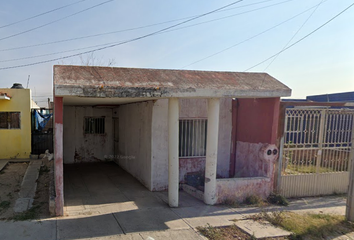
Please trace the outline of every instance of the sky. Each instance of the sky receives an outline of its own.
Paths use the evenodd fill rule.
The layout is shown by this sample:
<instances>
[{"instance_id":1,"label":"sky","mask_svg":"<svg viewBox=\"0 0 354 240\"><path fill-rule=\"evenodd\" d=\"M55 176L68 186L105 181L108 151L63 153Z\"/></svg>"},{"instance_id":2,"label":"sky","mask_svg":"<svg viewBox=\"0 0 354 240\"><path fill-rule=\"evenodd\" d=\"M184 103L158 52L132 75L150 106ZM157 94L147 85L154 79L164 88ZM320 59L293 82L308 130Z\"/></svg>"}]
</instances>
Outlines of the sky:
<instances>
[{"instance_id":1,"label":"sky","mask_svg":"<svg viewBox=\"0 0 354 240\"><path fill-rule=\"evenodd\" d=\"M291 98L304 98L309 95L354 91L354 10L353 1L345 0L244 0L240 1L182 0L177 1L139 0L122 1L114 0L91 0L33 1L18 0L16 1L2 1L0 11L0 88L10 88L14 82L21 83L32 90L32 97L40 105L44 107L48 97L52 98L53 65L58 64L91 65L167 69L189 69L193 70L266 72L293 89Z\"/></svg>"}]
</instances>

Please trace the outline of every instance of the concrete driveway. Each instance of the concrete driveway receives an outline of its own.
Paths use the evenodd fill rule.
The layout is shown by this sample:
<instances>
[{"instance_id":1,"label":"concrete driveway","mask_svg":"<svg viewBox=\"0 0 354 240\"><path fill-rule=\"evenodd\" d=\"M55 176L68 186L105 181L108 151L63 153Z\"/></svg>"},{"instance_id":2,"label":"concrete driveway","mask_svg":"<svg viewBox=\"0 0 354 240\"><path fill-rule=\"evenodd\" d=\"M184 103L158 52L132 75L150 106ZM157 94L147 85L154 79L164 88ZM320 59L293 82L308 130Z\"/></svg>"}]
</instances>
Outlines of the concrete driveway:
<instances>
[{"instance_id":1,"label":"concrete driveway","mask_svg":"<svg viewBox=\"0 0 354 240\"><path fill-rule=\"evenodd\" d=\"M287 210L305 212L340 214L345 214L345 198L340 196L299 199L291 202L290 207L280 207L272 206L262 209L256 207L232 208L221 206L209 206L183 192L180 192L180 208L169 208L167 202L167 192L150 192L129 174L114 164L104 163L98 164L82 164L65 166L64 172L65 186L65 209L67 216L56 218L42 219L38 221L8 222L0 220L0 239L35 240L94 239L140 239L175 239L203 239L194 228L209 224L213 226L225 226L234 224L230 220L243 218L261 211Z\"/></svg>"},{"instance_id":2,"label":"concrete driveway","mask_svg":"<svg viewBox=\"0 0 354 240\"><path fill-rule=\"evenodd\" d=\"M183 239L201 239L200 235L195 231L195 227L204 226L208 223L217 226L232 224L231 219L242 217L229 207L209 206L182 191L180 193L180 208L172 208L168 207L167 192L150 192L137 180L114 163L92 163L86 164L65 165L64 173L65 218L57 222L59 239L72 239L83 238L137 234L144 238L148 236L155 236L163 231L168 231L177 235L171 239L179 238L185 233L187 237ZM166 236L160 238L166 239Z\"/></svg>"}]
</instances>

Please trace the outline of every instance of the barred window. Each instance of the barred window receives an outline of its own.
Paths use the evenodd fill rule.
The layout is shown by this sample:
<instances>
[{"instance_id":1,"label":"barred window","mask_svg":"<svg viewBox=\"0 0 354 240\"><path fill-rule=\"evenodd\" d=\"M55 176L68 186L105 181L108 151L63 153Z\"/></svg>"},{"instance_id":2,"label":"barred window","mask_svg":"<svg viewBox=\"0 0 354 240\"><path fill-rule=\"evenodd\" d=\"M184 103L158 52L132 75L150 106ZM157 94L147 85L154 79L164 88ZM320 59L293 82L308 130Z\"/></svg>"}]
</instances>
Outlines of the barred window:
<instances>
[{"instance_id":1,"label":"barred window","mask_svg":"<svg viewBox=\"0 0 354 240\"><path fill-rule=\"evenodd\" d=\"M103 117L85 117L84 124L84 130L85 134L104 134L105 132L105 118Z\"/></svg>"},{"instance_id":2,"label":"barred window","mask_svg":"<svg viewBox=\"0 0 354 240\"><path fill-rule=\"evenodd\" d=\"M20 129L20 112L0 112L0 129Z\"/></svg>"},{"instance_id":3,"label":"barred window","mask_svg":"<svg viewBox=\"0 0 354 240\"><path fill-rule=\"evenodd\" d=\"M201 157L206 156L206 150L207 128L207 119L190 119L186 120L179 120L179 157Z\"/></svg>"}]
</instances>

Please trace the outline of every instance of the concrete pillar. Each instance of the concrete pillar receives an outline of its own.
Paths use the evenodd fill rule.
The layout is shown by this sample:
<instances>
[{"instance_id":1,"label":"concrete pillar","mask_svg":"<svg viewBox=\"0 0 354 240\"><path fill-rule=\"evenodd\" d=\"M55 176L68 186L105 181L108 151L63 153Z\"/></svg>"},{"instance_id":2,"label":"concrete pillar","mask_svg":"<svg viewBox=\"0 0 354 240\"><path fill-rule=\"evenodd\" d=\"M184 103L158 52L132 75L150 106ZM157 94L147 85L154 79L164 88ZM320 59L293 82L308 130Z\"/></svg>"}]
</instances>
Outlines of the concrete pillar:
<instances>
[{"instance_id":1,"label":"concrete pillar","mask_svg":"<svg viewBox=\"0 0 354 240\"><path fill-rule=\"evenodd\" d=\"M57 216L63 216L64 212L64 197L63 174L63 97L55 97L54 100L54 169L55 189L56 193L55 204L55 212Z\"/></svg>"},{"instance_id":2,"label":"concrete pillar","mask_svg":"<svg viewBox=\"0 0 354 240\"><path fill-rule=\"evenodd\" d=\"M352 118L351 144L352 142L349 158L349 162L348 166L349 174L349 184L347 197L346 208L346 219L349 221L354 221L354 133L354 122Z\"/></svg>"},{"instance_id":3,"label":"concrete pillar","mask_svg":"<svg viewBox=\"0 0 354 240\"><path fill-rule=\"evenodd\" d=\"M215 204L217 200L216 191L216 178L217 162L218 142L219 122L220 98L213 98L208 100L208 112L207 135L206 158L205 173L205 177L204 200L205 203L211 205Z\"/></svg>"},{"instance_id":4,"label":"concrete pillar","mask_svg":"<svg viewBox=\"0 0 354 240\"><path fill-rule=\"evenodd\" d=\"M168 126L169 130L168 131L169 151L169 156L168 180L169 182L168 187L168 191L169 207L178 207L179 193L179 155L178 151L179 129L179 102L178 98L169 98L168 119Z\"/></svg>"}]
</instances>

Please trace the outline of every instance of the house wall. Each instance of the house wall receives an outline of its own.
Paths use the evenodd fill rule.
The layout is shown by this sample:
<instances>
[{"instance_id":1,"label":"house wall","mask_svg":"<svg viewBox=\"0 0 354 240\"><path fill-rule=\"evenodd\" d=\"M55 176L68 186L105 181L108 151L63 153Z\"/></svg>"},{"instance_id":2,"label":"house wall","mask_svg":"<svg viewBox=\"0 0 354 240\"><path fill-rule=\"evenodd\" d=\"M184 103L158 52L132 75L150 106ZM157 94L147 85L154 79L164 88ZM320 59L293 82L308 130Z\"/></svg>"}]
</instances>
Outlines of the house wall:
<instances>
[{"instance_id":1,"label":"house wall","mask_svg":"<svg viewBox=\"0 0 354 240\"><path fill-rule=\"evenodd\" d=\"M238 99L237 110L237 115L236 154L235 177L259 177L264 176L262 169L263 164L259 159L259 149L265 144L275 144L276 141L278 122L280 98L261 98L259 99Z\"/></svg>"},{"instance_id":2,"label":"house wall","mask_svg":"<svg viewBox=\"0 0 354 240\"><path fill-rule=\"evenodd\" d=\"M168 117L168 99L162 99L156 101L153 106L152 123L152 190L155 191L163 190L168 188L168 125L167 121ZM218 177L228 177L230 156L232 120L232 99L221 99L220 104L220 109L218 155L218 160L217 171ZM201 118L207 118L207 99L180 99L180 119ZM196 158L179 158L179 174L180 182L184 182L184 176L190 172L204 172L205 168L205 157L200 157Z\"/></svg>"},{"instance_id":3,"label":"house wall","mask_svg":"<svg viewBox=\"0 0 354 240\"><path fill-rule=\"evenodd\" d=\"M63 115L63 129L64 141L63 145L64 149L64 163L66 164L70 163L93 162L103 160L109 156L114 154L113 141L113 132L112 109L106 108L96 108L89 106L64 106ZM84 134L84 117L105 117L105 134Z\"/></svg>"},{"instance_id":4,"label":"house wall","mask_svg":"<svg viewBox=\"0 0 354 240\"><path fill-rule=\"evenodd\" d=\"M5 93L10 96L11 96L11 100L0 100L0 112L21 112L20 118L20 129L0 129L0 159L21 158L29 158L31 151L31 94L30 89L0 89L0 92Z\"/></svg>"},{"instance_id":5,"label":"house wall","mask_svg":"<svg viewBox=\"0 0 354 240\"><path fill-rule=\"evenodd\" d=\"M271 192L272 180L266 177L253 177L251 178L235 178L221 179L217 179L216 187L217 199L217 204L220 204L232 201L233 202L235 201L241 203L249 196L257 196L263 199L267 198Z\"/></svg>"},{"instance_id":6,"label":"house wall","mask_svg":"<svg viewBox=\"0 0 354 240\"><path fill-rule=\"evenodd\" d=\"M150 190L152 190L151 179L151 162L152 120L152 111L154 103L153 101L152 101L122 105L117 108L113 109L114 117L119 119L118 140L118 150L115 151L116 162L124 169L140 181L145 186ZM160 120L167 121L167 118Z\"/></svg>"}]
</instances>

